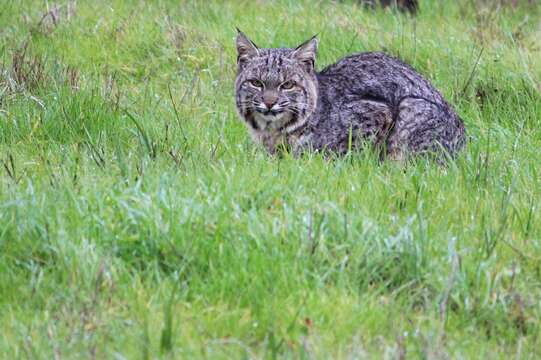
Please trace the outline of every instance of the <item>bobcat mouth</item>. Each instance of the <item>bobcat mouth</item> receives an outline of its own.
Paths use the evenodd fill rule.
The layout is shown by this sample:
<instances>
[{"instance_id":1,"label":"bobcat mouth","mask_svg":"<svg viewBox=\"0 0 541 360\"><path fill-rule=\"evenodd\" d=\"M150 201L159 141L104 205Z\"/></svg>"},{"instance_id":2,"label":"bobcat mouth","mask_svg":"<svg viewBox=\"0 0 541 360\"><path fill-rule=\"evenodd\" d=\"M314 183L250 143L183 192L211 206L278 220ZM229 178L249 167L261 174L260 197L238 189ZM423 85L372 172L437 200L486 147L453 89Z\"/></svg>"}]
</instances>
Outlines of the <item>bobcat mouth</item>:
<instances>
[{"instance_id":1,"label":"bobcat mouth","mask_svg":"<svg viewBox=\"0 0 541 360\"><path fill-rule=\"evenodd\" d=\"M265 116L277 116L283 113L284 111L281 109L272 110L272 109L265 110L258 108L257 107L256 111L261 114Z\"/></svg>"},{"instance_id":2,"label":"bobcat mouth","mask_svg":"<svg viewBox=\"0 0 541 360\"><path fill-rule=\"evenodd\" d=\"M256 124L259 130L272 131L276 131L282 128L284 124L289 121L289 117L286 111L278 109L273 110L268 110L264 111L260 110L256 112L256 116L254 118Z\"/></svg>"}]
</instances>

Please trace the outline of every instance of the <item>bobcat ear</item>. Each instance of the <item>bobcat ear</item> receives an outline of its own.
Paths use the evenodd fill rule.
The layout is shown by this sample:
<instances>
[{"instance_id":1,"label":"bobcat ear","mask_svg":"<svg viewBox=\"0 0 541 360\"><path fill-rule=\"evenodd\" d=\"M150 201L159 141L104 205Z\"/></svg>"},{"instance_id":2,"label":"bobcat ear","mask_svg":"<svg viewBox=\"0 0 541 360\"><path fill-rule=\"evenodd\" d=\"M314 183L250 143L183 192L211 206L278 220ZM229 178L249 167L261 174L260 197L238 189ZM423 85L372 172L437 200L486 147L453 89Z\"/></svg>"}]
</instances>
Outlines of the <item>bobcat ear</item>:
<instances>
[{"instance_id":1,"label":"bobcat ear","mask_svg":"<svg viewBox=\"0 0 541 360\"><path fill-rule=\"evenodd\" d=\"M244 33L237 28L237 36L236 40L237 54L237 64L241 67L250 59L259 55L259 51L257 45L250 40Z\"/></svg>"},{"instance_id":2,"label":"bobcat ear","mask_svg":"<svg viewBox=\"0 0 541 360\"><path fill-rule=\"evenodd\" d=\"M298 46L293 52L293 57L299 61L304 65L307 72L313 72L315 65L315 61L317 53L318 41L316 35L309 40Z\"/></svg>"}]
</instances>

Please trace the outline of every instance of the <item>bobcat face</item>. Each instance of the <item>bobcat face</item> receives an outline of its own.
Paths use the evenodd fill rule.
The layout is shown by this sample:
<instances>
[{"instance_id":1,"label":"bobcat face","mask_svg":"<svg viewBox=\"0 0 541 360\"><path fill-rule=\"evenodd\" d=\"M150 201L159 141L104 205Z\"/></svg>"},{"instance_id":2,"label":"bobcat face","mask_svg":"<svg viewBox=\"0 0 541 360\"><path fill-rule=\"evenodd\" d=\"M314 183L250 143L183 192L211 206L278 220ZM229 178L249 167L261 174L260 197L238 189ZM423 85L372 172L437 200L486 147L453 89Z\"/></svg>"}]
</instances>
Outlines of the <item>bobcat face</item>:
<instances>
[{"instance_id":1,"label":"bobcat face","mask_svg":"<svg viewBox=\"0 0 541 360\"><path fill-rule=\"evenodd\" d=\"M317 83L314 67L317 45L317 39L314 38L294 49L260 49L243 34L239 31L237 38L237 53L238 73L236 81L236 103L239 113L252 131L287 134L303 126L316 107L317 101Z\"/></svg>"}]
</instances>

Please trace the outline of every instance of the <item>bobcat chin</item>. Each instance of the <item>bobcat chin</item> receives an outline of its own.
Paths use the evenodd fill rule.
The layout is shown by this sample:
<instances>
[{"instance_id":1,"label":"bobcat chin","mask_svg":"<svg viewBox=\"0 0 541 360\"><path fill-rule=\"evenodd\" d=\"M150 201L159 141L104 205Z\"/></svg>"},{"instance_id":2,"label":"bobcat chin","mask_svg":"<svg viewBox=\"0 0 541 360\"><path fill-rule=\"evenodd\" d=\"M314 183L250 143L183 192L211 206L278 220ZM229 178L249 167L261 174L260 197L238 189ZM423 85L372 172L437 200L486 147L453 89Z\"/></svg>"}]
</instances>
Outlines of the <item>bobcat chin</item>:
<instances>
[{"instance_id":1,"label":"bobcat chin","mask_svg":"<svg viewBox=\"0 0 541 360\"><path fill-rule=\"evenodd\" d=\"M402 159L412 154L432 153L454 155L465 144L465 131L463 122L438 91L422 76L409 66L386 54L377 52L361 53L348 56L318 72L315 68L318 40L314 37L295 48L260 48L239 30L236 41L238 74L235 82L237 110L247 126L254 141L263 145L270 153L274 153L285 145L297 155L305 151L321 151L342 154L367 142L376 146L383 156Z\"/></svg>"}]
</instances>

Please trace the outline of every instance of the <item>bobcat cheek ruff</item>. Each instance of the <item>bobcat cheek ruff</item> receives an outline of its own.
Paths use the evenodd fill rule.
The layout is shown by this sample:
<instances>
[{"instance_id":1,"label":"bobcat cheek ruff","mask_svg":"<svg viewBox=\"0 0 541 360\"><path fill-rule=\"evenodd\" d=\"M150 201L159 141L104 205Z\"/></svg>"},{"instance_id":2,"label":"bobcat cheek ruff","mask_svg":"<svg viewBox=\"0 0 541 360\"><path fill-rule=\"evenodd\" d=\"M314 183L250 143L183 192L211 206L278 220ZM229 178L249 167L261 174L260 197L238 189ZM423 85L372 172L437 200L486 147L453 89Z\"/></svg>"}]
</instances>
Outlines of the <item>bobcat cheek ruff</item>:
<instances>
[{"instance_id":1,"label":"bobcat cheek ruff","mask_svg":"<svg viewBox=\"0 0 541 360\"><path fill-rule=\"evenodd\" d=\"M286 145L298 153L308 150L327 151L342 154L364 142L372 143L390 157L401 158L408 154L430 152L455 154L465 143L465 132L463 122L441 95L426 79L409 66L398 60L383 53L364 53L348 56L318 72L315 68L318 40L314 37L294 48L263 49L258 47L239 30L236 41L238 74L235 83L237 109L241 117L246 123L255 142L263 144L270 153L274 153L282 145Z\"/></svg>"}]
</instances>

